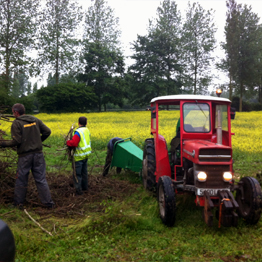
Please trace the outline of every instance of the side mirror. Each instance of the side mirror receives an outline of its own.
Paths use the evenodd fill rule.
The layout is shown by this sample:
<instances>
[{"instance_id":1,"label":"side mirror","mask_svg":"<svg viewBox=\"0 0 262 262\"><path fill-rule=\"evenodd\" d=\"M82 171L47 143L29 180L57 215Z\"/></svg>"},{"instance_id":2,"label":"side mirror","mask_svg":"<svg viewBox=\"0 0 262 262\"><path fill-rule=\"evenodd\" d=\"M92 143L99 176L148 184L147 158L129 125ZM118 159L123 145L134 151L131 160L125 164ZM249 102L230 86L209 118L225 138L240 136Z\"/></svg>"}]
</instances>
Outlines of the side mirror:
<instances>
[{"instance_id":1,"label":"side mirror","mask_svg":"<svg viewBox=\"0 0 262 262\"><path fill-rule=\"evenodd\" d=\"M231 120L235 119L236 109L232 107L230 109L230 116Z\"/></svg>"},{"instance_id":2,"label":"side mirror","mask_svg":"<svg viewBox=\"0 0 262 262\"><path fill-rule=\"evenodd\" d=\"M0 261L3 262L14 262L15 260L15 243L13 235L7 224L0 219Z\"/></svg>"}]
</instances>

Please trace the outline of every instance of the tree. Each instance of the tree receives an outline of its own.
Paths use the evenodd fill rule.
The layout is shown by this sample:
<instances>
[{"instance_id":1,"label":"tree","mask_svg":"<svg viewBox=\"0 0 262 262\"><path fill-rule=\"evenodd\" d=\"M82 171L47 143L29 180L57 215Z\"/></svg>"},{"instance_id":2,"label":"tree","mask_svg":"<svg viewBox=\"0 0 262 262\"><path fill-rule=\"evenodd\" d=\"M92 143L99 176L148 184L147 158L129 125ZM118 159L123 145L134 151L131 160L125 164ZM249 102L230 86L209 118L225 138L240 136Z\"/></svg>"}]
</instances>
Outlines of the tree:
<instances>
[{"instance_id":1,"label":"tree","mask_svg":"<svg viewBox=\"0 0 262 262\"><path fill-rule=\"evenodd\" d=\"M37 92L38 88L37 81L35 84L34 82L33 89L33 94Z\"/></svg>"},{"instance_id":2,"label":"tree","mask_svg":"<svg viewBox=\"0 0 262 262\"><path fill-rule=\"evenodd\" d=\"M237 62L238 52L239 28L238 24L239 16L240 14L238 9L239 9L235 1L236 0L229 0L226 4L227 8L228 8L225 28L226 42L221 44L226 53L226 59L222 61L224 65L224 70L228 70L229 76L229 99L232 100L233 87L233 83L232 82L237 72Z\"/></svg>"},{"instance_id":3,"label":"tree","mask_svg":"<svg viewBox=\"0 0 262 262\"><path fill-rule=\"evenodd\" d=\"M121 87L115 84L123 79L124 69L124 60L122 52L120 48L120 41L119 43L120 32L118 28L118 18L114 18L114 13L112 8L108 6L104 0L95 0L94 4L87 11L85 19L85 32L83 41L84 47L82 56L85 70L82 74L79 74L79 80L86 83L88 86L92 86L97 97L99 110L100 112L103 104L106 111L106 103L110 102L121 104L122 92L116 94L117 98L112 101L108 98L112 98L112 94L116 93L116 90L120 91Z\"/></svg>"},{"instance_id":4,"label":"tree","mask_svg":"<svg viewBox=\"0 0 262 262\"><path fill-rule=\"evenodd\" d=\"M74 75L70 74L63 74L62 76L61 74L60 81L58 82L63 83L76 83L77 81L76 77Z\"/></svg>"},{"instance_id":5,"label":"tree","mask_svg":"<svg viewBox=\"0 0 262 262\"><path fill-rule=\"evenodd\" d=\"M0 0L0 69L2 72L2 76L4 92L7 93L10 91L11 83L14 71L23 69L25 73L29 71L29 66L33 59L28 55L28 51L32 50L36 37L35 33L37 26L36 20L39 4L39 0Z\"/></svg>"},{"instance_id":6,"label":"tree","mask_svg":"<svg viewBox=\"0 0 262 262\"><path fill-rule=\"evenodd\" d=\"M186 67L186 73L188 81L185 86L193 85L193 93L203 93L208 86L211 80L210 66L210 62L213 61L212 52L215 48L215 44L216 42L214 36L216 29L213 20L213 10L205 10L201 7L199 3L195 3L191 6L189 1L186 16L186 20L183 26L183 47L184 59Z\"/></svg>"},{"instance_id":7,"label":"tree","mask_svg":"<svg viewBox=\"0 0 262 262\"><path fill-rule=\"evenodd\" d=\"M32 92L32 83L30 82L28 82L26 89L27 95L30 95Z\"/></svg>"},{"instance_id":8,"label":"tree","mask_svg":"<svg viewBox=\"0 0 262 262\"><path fill-rule=\"evenodd\" d=\"M20 96L20 91L19 80L17 79L15 79L12 84L11 89L11 94L13 98L18 99Z\"/></svg>"},{"instance_id":9,"label":"tree","mask_svg":"<svg viewBox=\"0 0 262 262\"><path fill-rule=\"evenodd\" d=\"M122 77L124 70L124 61L122 53L119 47L119 42L120 32L118 26L118 18L114 18L114 13L112 9L108 7L106 2L102 0L97 0L89 9L86 15L86 29L84 38L85 50L84 59L86 63L85 72L86 73L85 82L89 85L94 86L96 94L98 98L98 107L100 112L102 104L106 109L106 103L111 102L115 103L118 98L122 97L121 92L111 101L108 98L114 98L112 94L121 90L114 85L116 79Z\"/></svg>"},{"instance_id":10,"label":"tree","mask_svg":"<svg viewBox=\"0 0 262 262\"><path fill-rule=\"evenodd\" d=\"M129 73L133 78L132 91L134 94L134 103L138 103L142 105L148 103L152 97L162 95L176 94L180 92L180 88L182 85L181 44L180 40L181 36L181 16L177 9L177 5L174 1L164 0L160 7L158 7L157 12L158 17L154 20L149 22L148 34L145 36L138 35L137 40L131 45L135 53L130 57L136 61L132 66L129 67Z\"/></svg>"},{"instance_id":11,"label":"tree","mask_svg":"<svg viewBox=\"0 0 262 262\"><path fill-rule=\"evenodd\" d=\"M47 0L46 6L42 13L39 42L39 56L38 61L40 67L46 65L50 72L50 64L55 76L55 81L57 85L59 82L59 76L61 72L72 71L76 65L75 61L77 60L77 46L79 42L75 34L76 30L82 19L82 12L76 1L70 0Z\"/></svg>"},{"instance_id":12,"label":"tree","mask_svg":"<svg viewBox=\"0 0 262 262\"><path fill-rule=\"evenodd\" d=\"M227 18L227 23L225 27L226 38L226 42L223 46L226 52L227 58L226 62L227 62L230 78L230 87L232 84L232 79L236 84L236 92L240 95L239 104L239 111L242 111L243 94L253 92L255 86L259 85L261 78L261 50L261 42L262 38L261 29L259 25L259 19L257 14L253 13L251 6L243 5L239 4L238 6L234 0L228 0L227 5L228 9Z\"/></svg>"},{"instance_id":13,"label":"tree","mask_svg":"<svg viewBox=\"0 0 262 262\"><path fill-rule=\"evenodd\" d=\"M28 91L27 87L28 87L29 82L28 81L29 77L27 76L23 70L15 70L13 74L13 77L11 78L10 93L14 98L18 98L24 96L25 96Z\"/></svg>"},{"instance_id":14,"label":"tree","mask_svg":"<svg viewBox=\"0 0 262 262\"><path fill-rule=\"evenodd\" d=\"M14 73L14 79L17 79L19 84L19 96L25 96L27 91L27 87L29 82L29 78L23 70L19 70Z\"/></svg>"},{"instance_id":15,"label":"tree","mask_svg":"<svg viewBox=\"0 0 262 262\"><path fill-rule=\"evenodd\" d=\"M86 52L84 56L84 60L86 61L85 73L79 75L79 81L84 82L89 86L93 86L98 99L98 108L100 112L103 104L106 111L106 105L109 101L114 104L122 104L123 93L120 86L115 84L122 80L122 78L124 71L124 62L122 54L117 51L113 51L109 50L106 46L103 46L99 43L89 43L89 48ZM114 93L116 97L112 96ZM108 99L112 97L112 100Z\"/></svg>"},{"instance_id":16,"label":"tree","mask_svg":"<svg viewBox=\"0 0 262 262\"><path fill-rule=\"evenodd\" d=\"M48 113L63 112L86 112L94 108L97 102L96 97L94 93L92 88L85 85L86 84L72 83L61 83L59 84L40 88L36 93L37 98L40 105L41 110Z\"/></svg>"},{"instance_id":17,"label":"tree","mask_svg":"<svg viewBox=\"0 0 262 262\"><path fill-rule=\"evenodd\" d=\"M130 57L135 60L135 63L128 68L128 74L126 78L129 84L130 89L130 98L133 104L138 104L142 106L146 105L152 98L157 96L164 95L165 93L164 81L161 77L161 72L159 72L159 64L161 64L161 60L159 61L157 56L155 55L154 51L157 47L149 36L142 36L138 35L136 41L132 45L132 49L134 50L134 54Z\"/></svg>"},{"instance_id":18,"label":"tree","mask_svg":"<svg viewBox=\"0 0 262 262\"><path fill-rule=\"evenodd\" d=\"M262 103L262 48L260 48L259 51L259 56L257 57L258 65L257 69L258 75L257 81L256 82L256 86L258 86L258 99L259 103ZM261 47L262 39L262 25L260 24L258 28L258 45L260 45Z\"/></svg>"},{"instance_id":19,"label":"tree","mask_svg":"<svg viewBox=\"0 0 262 262\"><path fill-rule=\"evenodd\" d=\"M253 86L251 84L256 77L258 76L256 68L258 64L258 59L261 48L262 42L258 43L259 30L258 32L259 27L258 25L259 19L257 15L251 11L253 9L244 4L244 8L240 9L239 25L240 31L239 43L238 64L236 80L238 83L240 99L239 111L242 112L242 105L243 97L246 87L249 87L249 89L253 89Z\"/></svg>"},{"instance_id":20,"label":"tree","mask_svg":"<svg viewBox=\"0 0 262 262\"><path fill-rule=\"evenodd\" d=\"M180 13L177 9L177 4L173 1L168 0L164 0L161 5L161 6L157 8L157 14L158 16L155 23L150 23L149 33L153 35L154 43L158 48L155 52L161 62L160 66L161 78L164 80L166 88L166 95L172 94L180 92L181 82L181 74L182 70L181 57L181 17Z\"/></svg>"},{"instance_id":21,"label":"tree","mask_svg":"<svg viewBox=\"0 0 262 262\"><path fill-rule=\"evenodd\" d=\"M47 82L47 86L51 86L56 84L55 81L55 75L51 75L53 74L51 73L48 74Z\"/></svg>"}]
</instances>

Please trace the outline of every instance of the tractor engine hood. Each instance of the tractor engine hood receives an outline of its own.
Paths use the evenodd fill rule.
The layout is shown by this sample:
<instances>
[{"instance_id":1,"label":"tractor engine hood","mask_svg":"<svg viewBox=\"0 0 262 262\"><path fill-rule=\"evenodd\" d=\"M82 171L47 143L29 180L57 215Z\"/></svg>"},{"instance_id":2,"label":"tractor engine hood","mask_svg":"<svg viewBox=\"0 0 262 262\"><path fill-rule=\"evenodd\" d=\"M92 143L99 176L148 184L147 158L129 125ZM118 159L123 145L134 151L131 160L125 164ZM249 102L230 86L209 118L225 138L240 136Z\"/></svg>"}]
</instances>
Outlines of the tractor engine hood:
<instances>
[{"instance_id":1,"label":"tractor engine hood","mask_svg":"<svg viewBox=\"0 0 262 262\"><path fill-rule=\"evenodd\" d=\"M232 150L229 146L221 145L209 141L203 140L186 140L188 141L183 141L182 150L182 156L196 164L227 164L227 165L232 163Z\"/></svg>"}]
</instances>

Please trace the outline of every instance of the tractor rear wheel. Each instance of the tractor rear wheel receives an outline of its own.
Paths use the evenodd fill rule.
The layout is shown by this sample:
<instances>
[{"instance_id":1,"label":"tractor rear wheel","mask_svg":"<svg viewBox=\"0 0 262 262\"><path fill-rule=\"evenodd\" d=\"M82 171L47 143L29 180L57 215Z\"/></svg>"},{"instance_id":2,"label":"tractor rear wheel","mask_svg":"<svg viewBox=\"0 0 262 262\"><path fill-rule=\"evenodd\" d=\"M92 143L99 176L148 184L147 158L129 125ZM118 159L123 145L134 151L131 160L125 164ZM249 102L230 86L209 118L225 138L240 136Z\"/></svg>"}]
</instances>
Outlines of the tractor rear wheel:
<instances>
[{"instance_id":1,"label":"tractor rear wheel","mask_svg":"<svg viewBox=\"0 0 262 262\"><path fill-rule=\"evenodd\" d=\"M236 196L236 200L239 206L239 210L238 212L241 217L249 224L256 224L259 220L261 215L261 211L262 197L261 187L259 183L255 178L251 177L244 177L239 181L243 183L242 190L241 188L237 190Z\"/></svg>"},{"instance_id":2,"label":"tractor rear wheel","mask_svg":"<svg viewBox=\"0 0 262 262\"><path fill-rule=\"evenodd\" d=\"M154 140L152 139L148 139L144 142L146 142L143 155L143 168L142 172L143 182L144 188L151 191L155 191L156 187L155 168L156 170L155 159L155 153Z\"/></svg>"},{"instance_id":3,"label":"tractor rear wheel","mask_svg":"<svg viewBox=\"0 0 262 262\"><path fill-rule=\"evenodd\" d=\"M158 199L160 216L162 221L165 225L170 226L170 227L174 225L176 213L176 206L175 193L172 182L171 178L167 176L163 176L159 178L158 185Z\"/></svg>"}]
</instances>

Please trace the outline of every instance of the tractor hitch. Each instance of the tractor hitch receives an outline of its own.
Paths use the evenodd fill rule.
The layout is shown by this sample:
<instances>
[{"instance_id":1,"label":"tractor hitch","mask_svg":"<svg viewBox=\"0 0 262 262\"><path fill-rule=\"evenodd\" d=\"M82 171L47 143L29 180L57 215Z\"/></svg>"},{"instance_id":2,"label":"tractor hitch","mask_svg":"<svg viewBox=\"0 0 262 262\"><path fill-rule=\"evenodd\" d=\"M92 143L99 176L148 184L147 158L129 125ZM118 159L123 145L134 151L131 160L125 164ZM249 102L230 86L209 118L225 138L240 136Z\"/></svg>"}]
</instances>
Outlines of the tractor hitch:
<instances>
[{"instance_id":1,"label":"tractor hitch","mask_svg":"<svg viewBox=\"0 0 262 262\"><path fill-rule=\"evenodd\" d=\"M236 227L238 223L238 215L235 211L235 209L238 209L239 207L238 203L235 200L233 194L229 191L221 190L223 191L218 191L219 201L219 229L221 226L221 224L226 227L228 227L232 226Z\"/></svg>"},{"instance_id":2,"label":"tractor hitch","mask_svg":"<svg viewBox=\"0 0 262 262\"><path fill-rule=\"evenodd\" d=\"M226 190L219 190L218 193L218 197L214 198L214 196L212 199L207 191L204 192L205 205L204 203L204 219L207 225L209 226L213 226L213 216L212 209L216 207L218 210L216 211L217 217L219 221L218 226L220 228L222 224L223 226L228 227L232 226L236 227L238 223L238 214L234 210L238 210L239 206L231 192Z\"/></svg>"}]
</instances>

